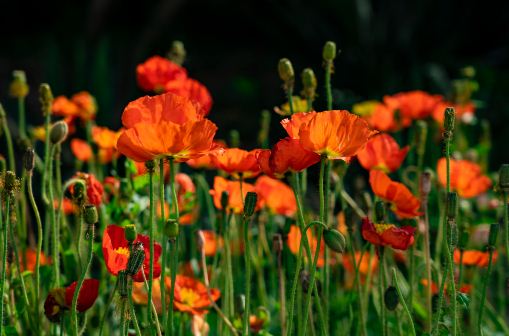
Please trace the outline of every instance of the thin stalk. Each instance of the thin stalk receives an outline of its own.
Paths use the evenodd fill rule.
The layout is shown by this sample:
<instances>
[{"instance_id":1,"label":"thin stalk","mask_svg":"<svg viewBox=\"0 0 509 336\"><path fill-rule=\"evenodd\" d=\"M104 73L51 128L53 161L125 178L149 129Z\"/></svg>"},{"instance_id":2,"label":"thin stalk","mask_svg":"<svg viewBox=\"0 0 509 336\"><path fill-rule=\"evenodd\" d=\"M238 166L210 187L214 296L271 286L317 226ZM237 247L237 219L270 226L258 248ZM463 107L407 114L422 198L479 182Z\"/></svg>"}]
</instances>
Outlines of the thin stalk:
<instances>
[{"instance_id":1,"label":"thin stalk","mask_svg":"<svg viewBox=\"0 0 509 336\"><path fill-rule=\"evenodd\" d=\"M416 333L414 324L411 313L406 303L403 295L400 288L398 281L397 273L395 268L393 268L392 271L393 277L393 281L397 291L400 301L409 320L411 327L411 335L416 336Z\"/></svg>"},{"instance_id":2,"label":"thin stalk","mask_svg":"<svg viewBox=\"0 0 509 336\"><path fill-rule=\"evenodd\" d=\"M348 245L353 259L353 263L355 274L355 278L354 280L358 294L359 298L358 297L359 303L359 312L360 330L362 336L366 336L368 335L366 327L365 319L364 315L365 311L363 296L360 280L359 282L359 267L356 260L355 255L355 251L353 243L353 232L349 232L349 243ZM362 261L362 258L364 258L364 254L361 254L358 262L359 266ZM369 259L368 268L371 268L371 262ZM370 283L367 283L368 288Z\"/></svg>"},{"instance_id":3,"label":"thin stalk","mask_svg":"<svg viewBox=\"0 0 509 336\"><path fill-rule=\"evenodd\" d=\"M9 196L5 197L6 221L3 221L1 201L1 194L0 196L0 225L2 232L2 266L0 284L0 335L3 335L4 308L4 295L6 278L7 256L8 251L7 248L7 222L9 215Z\"/></svg>"},{"instance_id":4,"label":"thin stalk","mask_svg":"<svg viewBox=\"0 0 509 336\"><path fill-rule=\"evenodd\" d=\"M509 260L509 215L508 192L504 192L502 193L503 197L503 210L504 208L503 215L503 220L505 235L505 242L506 258L508 258Z\"/></svg>"},{"instance_id":5,"label":"thin stalk","mask_svg":"<svg viewBox=\"0 0 509 336\"><path fill-rule=\"evenodd\" d=\"M2 124L3 132L5 135L8 154L9 165L9 169L13 172L15 172L15 159L13 145L12 138L9 127L8 126L7 118L2 106L0 104L0 117L2 120Z\"/></svg>"},{"instance_id":6,"label":"thin stalk","mask_svg":"<svg viewBox=\"0 0 509 336\"><path fill-rule=\"evenodd\" d=\"M149 169L149 197L150 201L149 218L149 238L150 242L149 247L150 254L149 261L149 267L148 290L148 302L147 304L149 308L148 316L149 318L149 323L152 324L154 319L152 315L152 310L150 309L152 302L153 281L154 267L154 236L155 232L154 225L155 210L154 197L154 191L153 189L154 185L153 181L154 173L154 168Z\"/></svg>"},{"instance_id":7,"label":"thin stalk","mask_svg":"<svg viewBox=\"0 0 509 336\"><path fill-rule=\"evenodd\" d=\"M155 324L157 335L160 336L162 335L162 333L156 309L153 301L152 301L150 306L148 306L148 309L152 311L155 320ZM143 277L145 288L147 291L148 293L149 286L144 272L143 265L142 267L142 272L141 272Z\"/></svg>"},{"instance_id":8,"label":"thin stalk","mask_svg":"<svg viewBox=\"0 0 509 336\"><path fill-rule=\"evenodd\" d=\"M19 131L22 138L26 138L26 128L25 107L25 97L18 97L18 115Z\"/></svg>"},{"instance_id":9,"label":"thin stalk","mask_svg":"<svg viewBox=\"0 0 509 336\"><path fill-rule=\"evenodd\" d=\"M382 327L382 336L388 336L387 329L387 323L386 310L384 302L385 279L384 247L380 245L379 252L379 277L378 281L379 285L380 314Z\"/></svg>"},{"instance_id":10,"label":"thin stalk","mask_svg":"<svg viewBox=\"0 0 509 336\"><path fill-rule=\"evenodd\" d=\"M55 215L55 211L53 205L54 196L53 193L53 159L55 148L55 146L51 146L50 155L51 158L48 167L48 171L46 172L48 175L48 190L50 202L47 206L47 210L49 211L50 215L50 220L52 232L52 253L53 277L53 282L55 287L59 287L60 281L59 256L59 240L58 235L59 235L57 223Z\"/></svg>"},{"instance_id":11,"label":"thin stalk","mask_svg":"<svg viewBox=\"0 0 509 336\"><path fill-rule=\"evenodd\" d=\"M103 315L101 319L99 331L99 336L102 336L103 329L107 314L115 296L118 286L118 279L115 283L115 285L112 292L111 293L106 304L105 309Z\"/></svg>"},{"instance_id":12,"label":"thin stalk","mask_svg":"<svg viewBox=\"0 0 509 336\"><path fill-rule=\"evenodd\" d=\"M285 273L283 268L282 257L282 249L278 248L277 253L277 262L279 282L279 286L280 304L281 305L280 310L281 330L281 334L284 335L286 334L286 323L285 319L286 315L286 298L285 293L286 295L285 284Z\"/></svg>"},{"instance_id":13,"label":"thin stalk","mask_svg":"<svg viewBox=\"0 0 509 336\"><path fill-rule=\"evenodd\" d=\"M251 218L247 217L243 219L244 246L245 250L244 254L245 260L245 307L243 315L243 335L246 336L249 334L249 320L250 314L251 280L251 257L249 235L249 224Z\"/></svg>"},{"instance_id":14,"label":"thin stalk","mask_svg":"<svg viewBox=\"0 0 509 336\"><path fill-rule=\"evenodd\" d=\"M129 293L128 296L128 302L130 313L130 318L131 318L135 329L136 335L136 336L140 336L142 335L137 319L133 301L132 297L132 293ZM132 291L132 278L128 280L131 282L128 287L129 289L130 287Z\"/></svg>"},{"instance_id":15,"label":"thin stalk","mask_svg":"<svg viewBox=\"0 0 509 336\"><path fill-rule=\"evenodd\" d=\"M422 201L422 207L424 214L424 224L425 228L424 233L424 251L425 257L426 277L428 285L426 288L426 308L428 316L427 317L427 331L431 331L432 325L433 314L432 309L432 282L431 263L430 244L429 223L428 200L426 199Z\"/></svg>"},{"instance_id":16,"label":"thin stalk","mask_svg":"<svg viewBox=\"0 0 509 336\"><path fill-rule=\"evenodd\" d=\"M170 273L171 279L170 300L169 304L167 324L166 332L170 335L174 335L174 324L173 307L175 292L175 284L177 268L178 260L178 246L179 236L175 239L170 241L170 247L174 246L172 257L172 261L170 266L171 274ZM174 211L174 218L178 221L180 216L179 212L178 201L175 185L175 166L173 158L169 158L170 170L170 187L172 198L172 203Z\"/></svg>"},{"instance_id":17,"label":"thin stalk","mask_svg":"<svg viewBox=\"0 0 509 336\"><path fill-rule=\"evenodd\" d=\"M325 86L327 101L327 110L332 110L332 97L331 82L332 64L331 60L330 62L329 60L325 66Z\"/></svg>"},{"instance_id":18,"label":"thin stalk","mask_svg":"<svg viewBox=\"0 0 509 336\"><path fill-rule=\"evenodd\" d=\"M486 298L486 296L487 288L491 272L492 266L493 253L494 249L490 247L489 252L489 257L487 269L483 281L483 286L481 299L479 308L478 323L478 335L483 336L482 324L484 309Z\"/></svg>"},{"instance_id":19,"label":"thin stalk","mask_svg":"<svg viewBox=\"0 0 509 336\"><path fill-rule=\"evenodd\" d=\"M161 217L160 220L160 236L163 241L166 241L164 232L164 228L166 223L165 214L165 192L164 169L164 158L159 159L159 196ZM167 251L166 244L163 244L161 267L161 279L165 279L166 269ZM164 303L166 302L166 286L160 286L161 296L161 302ZM163 325L164 323L164 319L166 316L166 304L162 304L162 309Z\"/></svg>"}]
</instances>

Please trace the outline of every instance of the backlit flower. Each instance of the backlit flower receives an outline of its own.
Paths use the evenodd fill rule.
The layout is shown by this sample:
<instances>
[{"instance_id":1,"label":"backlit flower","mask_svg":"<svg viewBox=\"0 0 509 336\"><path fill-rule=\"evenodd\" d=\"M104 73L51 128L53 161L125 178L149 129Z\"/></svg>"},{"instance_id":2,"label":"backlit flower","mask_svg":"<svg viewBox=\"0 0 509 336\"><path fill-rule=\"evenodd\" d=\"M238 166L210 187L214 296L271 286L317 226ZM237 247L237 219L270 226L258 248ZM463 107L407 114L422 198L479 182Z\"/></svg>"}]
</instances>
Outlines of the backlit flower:
<instances>
[{"instance_id":1,"label":"backlit flower","mask_svg":"<svg viewBox=\"0 0 509 336\"><path fill-rule=\"evenodd\" d=\"M213 288L209 288L212 301L209 297L207 289L203 283L194 278L189 277L177 274L174 288L175 294L174 308L179 311L193 315L203 315L207 313L209 308L213 302L218 300L220 296L220 290ZM165 282L166 286L171 290L172 286L170 277L166 277Z\"/></svg>"},{"instance_id":2,"label":"backlit flower","mask_svg":"<svg viewBox=\"0 0 509 336\"><path fill-rule=\"evenodd\" d=\"M395 249L404 250L408 249L408 247L412 245L414 241L414 233L416 229L414 227L408 226L398 227L392 224L373 224L367 217L362 219L362 228L361 230L363 238L373 244L379 246L390 246Z\"/></svg>"},{"instance_id":3,"label":"backlit flower","mask_svg":"<svg viewBox=\"0 0 509 336\"><path fill-rule=\"evenodd\" d=\"M431 95L423 91L415 90L416 91L403 92L390 96L384 96L384 102L389 108L399 111L403 119L408 119L413 120L420 119L424 119L431 115L437 105L442 101L443 97L439 95Z\"/></svg>"},{"instance_id":4,"label":"backlit flower","mask_svg":"<svg viewBox=\"0 0 509 336\"><path fill-rule=\"evenodd\" d=\"M379 169L385 172L394 172L400 167L404 160L409 149L409 145L401 149L396 141L389 134L380 134L371 138L363 149L360 150L357 156L361 165L368 170L375 169Z\"/></svg>"},{"instance_id":5,"label":"backlit flower","mask_svg":"<svg viewBox=\"0 0 509 336\"><path fill-rule=\"evenodd\" d=\"M259 174L260 171L257 159L257 154L259 150L248 151L237 148L228 148L221 151L215 152L212 159L215 166L219 169L231 174L234 178L239 178L241 174L243 178L253 177Z\"/></svg>"},{"instance_id":6,"label":"backlit flower","mask_svg":"<svg viewBox=\"0 0 509 336\"><path fill-rule=\"evenodd\" d=\"M382 103L375 101L365 101L367 102L358 103L353 106L353 112L357 114L367 121L370 127L379 131L388 132L395 132L404 127L408 127L411 123L410 119L401 120L399 112Z\"/></svg>"},{"instance_id":7,"label":"backlit flower","mask_svg":"<svg viewBox=\"0 0 509 336\"><path fill-rule=\"evenodd\" d=\"M178 162L201 156L208 153L212 145L213 138L217 129L214 123L201 117L195 105L187 98L182 97L169 93L151 97L146 96L138 99L128 104L123 113L122 120L125 129L118 139L117 146L119 152L136 161L143 162L164 157L172 157Z\"/></svg>"},{"instance_id":8,"label":"backlit flower","mask_svg":"<svg viewBox=\"0 0 509 336\"><path fill-rule=\"evenodd\" d=\"M365 276L366 276L370 270L372 274L375 272L378 266L378 258L373 257L367 252L364 253L360 252L355 252L355 262L357 265L359 274ZM347 254L343 254L343 265L348 272L355 273L355 268L352 263L352 259L351 255Z\"/></svg>"},{"instance_id":9,"label":"backlit flower","mask_svg":"<svg viewBox=\"0 0 509 336\"><path fill-rule=\"evenodd\" d=\"M89 93L85 91L78 92L69 99L64 96L59 96L54 99L52 107L52 111L53 115L57 116L68 117L78 117L85 121L89 120L94 119L97 112L97 105L94 97Z\"/></svg>"},{"instance_id":10,"label":"backlit flower","mask_svg":"<svg viewBox=\"0 0 509 336\"><path fill-rule=\"evenodd\" d=\"M292 115L291 118L282 119L281 124L288 134L290 138L295 139L299 139L299 134L301 126L306 124L316 116L317 112L306 112L302 113L297 113Z\"/></svg>"},{"instance_id":11,"label":"backlit flower","mask_svg":"<svg viewBox=\"0 0 509 336\"><path fill-rule=\"evenodd\" d=\"M489 251L468 250L463 251L463 255L462 260L461 257L461 253L457 248L454 252L454 263L459 265L461 260L462 264L466 266L476 266L482 268L488 266L489 258ZM493 258L492 262L495 263L497 259L498 255L496 249L493 254Z\"/></svg>"},{"instance_id":12,"label":"backlit flower","mask_svg":"<svg viewBox=\"0 0 509 336\"><path fill-rule=\"evenodd\" d=\"M74 155L79 161L88 162L93 156L93 154L91 146L85 141L80 139L75 138L70 141L71 150Z\"/></svg>"},{"instance_id":13,"label":"backlit flower","mask_svg":"<svg viewBox=\"0 0 509 336\"><path fill-rule=\"evenodd\" d=\"M189 159L186 164L195 169L216 169L214 162L214 156L218 154L223 151L226 146L224 142L216 140L214 140L209 153L194 159Z\"/></svg>"},{"instance_id":14,"label":"backlit flower","mask_svg":"<svg viewBox=\"0 0 509 336\"><path fill-rule=\"evenodd\" d=\"M492 183L489 177L482 174L481 168L478 164L465 160L458 160L450 159L450 185L452 190L457 191L459 196L465 198L470 198L475 197L487 191L491 187ZM447 182L446 158L440 158L437 164L437 169L438 179L441 185L445 187Z\"/></svg>"},{"instance_id":15,"label":"backlit flower","mask_svg":"<svg viewBox=\"0 0 509 336\"><path fill-rule=\"evenodd\" d=\"M262 200L264 205L274 214L277 214L289 217L293 216L297 209L294 193L293 193L292 189L282 182L276 179L271 178L267 176L260 176L255 183L255 191Z\"/></svg>"},{"instance_id":16,"label":"backlit flower","mask_svg":"<svg viewBox=\"0 0 509 336\"><path fill-rule=\"evenodd\" d=\"M222 209L221 202L222 193L225 192L228 194L228 203L226 211L228 212L241 213L243 210L243 202L248 192L254 192L255 190L254 186L251 184L243 182L242 185L242 195L240 188L240 181L231 181L219 176L214 177L214 182L213 189L209 191L213 198L214 204L218 209ZM260 203L260 198L257 202Z\"/></svg>"},{"instance_id":17,"label":"backlit flower","mask_svg":"<svg viewBox=\"0 0 509 336\"><path fill-rule=\"evenodd\" d=\"M198 109L201 115L205 116L208 115L211 109L213 101L210 93L206 87L198 81L192 78L188 78L181 81L171 81L166 84L164 88L165 92L170 92L188 98L199 106Z\"/></svg>"},{"instance_id":18,"label":"backlit flower","mask_svg":"<svg viewBox=\"0 0 509 336\"><path fill-rule=\"evenodd\" d=\"M130 254L128 242L125 237L124 230L121 226L113 225L109 225L104 232L102 244L102 249L105 262L107 268L110 273L116 276L119 271L126 269L127 264ZM143 263L143 267L133 276L133 280L137 282L144 282L143 278L142 269L147 280L149 276L150 266L150 241L148 236L138 234L134 243L141 243L144 249L145 255L145 259ZM161 245L154 243L154 260L153 277L154 279L159 277L161 272L161 267L159 263L159 258L162 251Z\"/></svg>"},{"instance_id":19,"label":"backlit flower","mask_svg":"<svg viewBox=\"0 0 509 336\"><path fill-rule=\"evenodd\" d=\"M379 170L371 170L369 179L371 187L375 195L386 201L391 203L391 208L400 218L412 218L422 215L419 211L420 205L419 199L414 196L404 184L393 181L383 172Z\"/></svg>"},{"instance_id":20,"label":"backlit flower","mask_svg":"<svg viewBox=\"0 0 509 336\"><path fill-rule=\"evenodd\" d=\"M142 90L149 92L162 93L164 90L168 82L175 81L180 81L187 78L187 71L182 67L166 58L158 56L152 56L143 63L138 65L136 69L137 79L138 84Z\"/></svg>"}]
</instances>

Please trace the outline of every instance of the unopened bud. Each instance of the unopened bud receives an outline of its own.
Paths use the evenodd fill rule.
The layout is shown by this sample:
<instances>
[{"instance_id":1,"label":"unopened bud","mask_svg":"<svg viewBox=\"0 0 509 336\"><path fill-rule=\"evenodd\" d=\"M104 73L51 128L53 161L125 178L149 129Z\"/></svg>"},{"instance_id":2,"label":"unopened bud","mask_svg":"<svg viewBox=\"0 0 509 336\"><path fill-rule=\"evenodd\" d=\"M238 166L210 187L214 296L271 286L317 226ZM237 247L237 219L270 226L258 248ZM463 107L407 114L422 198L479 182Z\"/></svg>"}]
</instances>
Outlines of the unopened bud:
<instances>
[{"instance_id":1,"label":"unopened bud","mask_svg":"<svg viewBox=\"0 0 509 336\"><path fill-rule=\"evenodd\" d=\"M179 224L177 220L172 218L170 218L166 221L165 228L165 233L168 239L175 239L178 237L179 233Z\"/></svg>"},{"instance_id":2,"label":"unopened bud","mask_svg":"<svg viewBox=\"0 0 509 336\"><path fill-rule=\"evenodd\" d=\"M455 121L455 111L453 107L448 107L445 109L444 116L444 127L445 131L449 133L450 136L452 136L452 132L454 131Z\"/></svg>"},{"instance_id":3,"label":"unopened bud","mask_svg":"<svg viewBox=\"0 0 509 336\"><path fill-rule=\"evenodd\" d=\"M498 223L494 223L490 225L489 237L488 242L488 247L490 247L494 248L496 245L497 240L498 236L499 230L500 225Z\"/></svg>"},{"instance_id":4,"label":"unopened bud","mask_svg":"<svg viewBox=\"0 0 509 336\"><path fill-rule=\"evenodd\" d=\"M458 229L456 224L454 221L450 221L447 226L447 232L446 232L449 245L449 246L453 247L457 246L458 242Z\"/></svg>"},{"instance_id":5,"label":"unopened bud","mask_svg":"<svg viewBox=\"0 0 509 336\"><path fill-rule=\"evenodd\" d=\"M385 290L384 297L384 302L387 309L391 311L394 311L397 307L399 303L399 298L397 290L394 286L390 286Z\"/></svg>"},{"instance_id":6,"label":"unopened bud","mask_svg":"<svg viewBox=\"0 0 509 336\"><path fill-rule=\"evenodd\" d=\"M135 241L137 237L137 230L135 225L133 224L129 224L124 227L124 235L126 239L129 243L131 243Z\"/></svg>"},{"instance_id":7,"label":"unopened bud","mask_svg":"<svg viewBox=\"0 0 509 336\"><path fill-rule=\"evenodd\" d=\"M323 231L323 236L325 244L332 250L338 253L343 253L345 249L346 244L346 240L344 236L337 230L335 229L327 229Z\"/></svg>"},{"instance_id":8,"label":"unopened bud","mask_svg":"<svg viewBox=\"0 0 509 336\"><path fill-rule=\"evenodd\" d=\"M51 110L53 101L53 95L51 89L49 85L45 83L44 83L40 85L39 90L39 96L40 102L42 106L42 111L44 116L51 114Z\"/></svg>"},{"instance_id":9,"label":"unopened bud","mask_svg":"<svg viewBox=\"0 0 509 336\"><path fill-rule=\"evenodd\" d=\"M62 121L58 121L51 127L50 132L50 140L52 144L58 144L63 142L66 138L68 134L68 126L66 122Z\"/></svg>"},{"instance_id":10,"label":"unopened bud","mask_svg":"<svg viewBox=\"0 0 509 336\"><path fill-rule=\"evenodd\" d=\"M248 192L246 195L244 203L244 210L243 214L245 218L251 217L254 213L256 206L258 197L256 192Z\"/></svg>"},{"instance_id":11,"label":"unopened bud","mask_svg":"<svg viewBox=\"0 0 509 336\"><path fill-rule=\"evenodd\" d=\"M431 190L431 173L428 171L426 171L422 173L420 179L420 189L421 195L423 198L427 198Z\"/></svg>"},{"instance_id":12,"label":"unopened bud","mask_svg":"<svg viewBox=\"0 0 509 336\"><path fill-rule=\"evenodd\" d=\"M145 162L145 166L147 170L149 173L153 173L155 168L155 161L153 160L149 160Z\"/></svg>"},{"instance_id":13,"label":"unopened bud","mask_svg":"<svg viewBox=\"0 0 509 336\"><path fill-rule=\"evenodd\" d=\"M140 269L145 259L145 252L142 243L135 243L132 248L132 252L129 257L128 264L127 262L126 270L129 275L134 276Z\"/></svg>"},{"instance_id":14,"label":"unopened bud","mask_svg":"<svg viewBox=\"0 0 509 336\"><path fill-rule=\"evenodd\" d=\"M27 84L25 72L21 70L15 70L13 73L13 79L10 85L9 92L10 96L16 98L23 98L27 96L29 92L29 87Z\"/></svg>"},{"instance_id":15,"label":"unopened bud","mask_svg":"<svg viewBox=\"0 0 509 336\"><path fill-rule=\"evenodd\" d=\"M509 191L509 164L503 164L500 169L499 172L499 186L502 191L506 193L508 193Z\"/></svg>"},{"instance_id":16,"label":"unopened bud","mask_svg":"<svg viewBox=\"0 0 509 336\"><path fill-rule=\"evenodd\" d=\"M335 43L331 41L327 41L324 46L323 49L323 53L322 55L324 60L329 62L334 60L336 57L336 45Z\"/></svg>"},{"instance_id":17,"label":"unopened bud","mask_svg":"<svg viewBox=\"0 0 509 336\"><path fill-rule=\"evenodd\" d=\"M311 68L307 68L303 70L301 75L303 87L303 93L305 97L313 99L315 97L317 85L317 80L314 72Z\"/></svg>"},{"instance_id":18,"label":"unopened bud","mask_svg":"<svg viewBox=\"0 0 509 336\"><path fill-rule=\"evenodd\" d=\"M282 81L286 84L291 86L293 83L295 75L294 70L292 64L289 59L285 58L283 58L279 61L278 65L278 69L279 75Z\"/></svg>"},{"instance_id":19,"label":"unopened bud","mask_svg":"<svg viewBox=\"0 0 509 336\"><path fill-rule=\"evenodd\" d=\"M84 182L82 181L78 181L80 182L76 182L73 186L73 199L75 202L76 203L80 203L84 201L86 196L86 186Z\"/></svg>"},{"instance_id":20,"label":"unopened bud","mask_svg":"<svg viewBox=\"0 0 509 336\"><path fill-rule=\"evenodd\" d=\"M186 55L186 51L183 42L177 40L172 42L172 45L170 50L168 53L168 58L175 63L179 65L181 65L184 63Z\"/></svg>"},{"instance_id":21,"label":"unopened bud","mask_svg":"<svg viewBox=\"0 0 509 336\"><path fill-rule=\"evenodd\" d=\"M24 167L27 172L32 172L33 168L34 170L35 162L35 153L33 148L28 148L25 152L23 159L23 161Z\"/></svg>"},{"instance_id":22,"label":"unopened bud","mask_svg":"<svg viewBox=\"0 0 509 336\"><path fill-rule=\"evenodd\" d=\"M96 209L95 205L89 204L87 204L84 209L83 215L85 223L91 225L92 225L98 222L98 216L97 207Z\"/></svg>"},{"instance_id":23,"label":"unopened bud","mask_svg":"<svg viewBox=\"0 0 509 336\"><path fill-rule=\"evenodd\" d=\"M377 201L375 204L375 222L378 223L384 223L385 221L386 211L386 207L384 202L382 201Z\"/></svg>"},{"instance_id":24,"label":"unopened bud","mask_svg":"<svg viewBox=\"0 0 509 336\"><path fill-rule=\"evenodd\" d=\"M457 219L456 218L458 206L458 196L456 192L449 192L447 196L447 210L446 214L448 219L451 220Z\"/></svg>"}]
</instances>

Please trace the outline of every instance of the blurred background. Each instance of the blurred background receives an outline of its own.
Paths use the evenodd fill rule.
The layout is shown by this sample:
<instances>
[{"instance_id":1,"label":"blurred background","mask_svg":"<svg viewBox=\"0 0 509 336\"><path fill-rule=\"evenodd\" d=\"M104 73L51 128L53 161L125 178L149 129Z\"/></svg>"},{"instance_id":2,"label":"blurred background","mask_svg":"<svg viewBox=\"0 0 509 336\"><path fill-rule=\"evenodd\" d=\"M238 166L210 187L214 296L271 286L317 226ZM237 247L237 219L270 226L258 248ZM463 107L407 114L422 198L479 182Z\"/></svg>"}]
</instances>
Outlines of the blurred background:
<instances>
[{"instance_id":1,"label":"blurred background","mask_svg":"<svg viewBox=\"0 0 509 336\"><path fill-rule=\"evenodd\" d=\"M333 40L342 51L335 63L336 69L333 81L335 107L349 108L353 102L368 99L381 99L382 95L417 89L446 95L450 89L450 80L459 77L461 68L473 65L481 89L473 97L483 105L477 112L478 118L491 120L493 147L491 162L493 170L508 159L505 148L509 132L509 3L471 0L451 1L427 0L354 0L350 1L316 0L259 1L207 0L136 1L102 0L76 3L62 0L49 2L15 1L3 2L0 13L0 100L12 116L16 113L15 102L7 93L13 70L22 69L26 71L31 90L27 104L28 121L33 124L42 124L36 89L41 82L49 82L55 95L70 95L81 90L88 90L96 97L99 107L96 123L114 128L120 127L120 117L125 104L144 94L136 85L135 66L154 54L165 55L174 39L184 41L188 56L185 65L190 75L208 86L214 99L214 106L209 117L220 126L219 137L226 137L230 129L239 129L244 147L255 147L259 112L284 103L284 97L277 71L277 61L288 56L298 74L305 66L314 68L322 88L321 50L325 41ZM323 107L324 96L321 88L318 107ZM274 126L273 139L283 135ZM279 119L275 114L272 123L277 124Z\"/></svg>"}]
</instances>

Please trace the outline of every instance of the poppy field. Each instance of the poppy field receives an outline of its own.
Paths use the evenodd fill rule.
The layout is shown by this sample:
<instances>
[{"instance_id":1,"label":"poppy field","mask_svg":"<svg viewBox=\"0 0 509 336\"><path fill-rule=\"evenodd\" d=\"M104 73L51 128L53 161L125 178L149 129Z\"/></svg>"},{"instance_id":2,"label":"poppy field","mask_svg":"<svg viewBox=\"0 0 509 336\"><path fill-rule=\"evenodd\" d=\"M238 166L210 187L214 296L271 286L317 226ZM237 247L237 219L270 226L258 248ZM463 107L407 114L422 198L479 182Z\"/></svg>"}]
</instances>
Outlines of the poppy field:
<instances>
[{"instance_id":1,"label":"poppy field","mask_svg":"<svg viewBox=\"0 0 509 336\"><path fill-rule=\"evenodd\" d=\"M0 335L191 335L195 336L232 335L509 335L508 319L509 195L509 164L490 171L490 125L476 116L478 85L474 68L464 68L447 93L414 90L392 93L351 104L333 99L334 64L342 57L334 42L327 41L312 68L295 69L289 59L283 58L273 67L281 82L280 105L260 113L255 148L246 148L238 131L227 128L225 139L216 135L222 126L212 121L215 113L213 95L201 81L199 73L188 73L185 46L176 40L166 56L154 55L131 69L141 93L137 99L125 102L119 130L96 123L96 115L103 112L90 91L64 93L52 91L52 82L29 88L25 71L14 70L8 94L18 107L7 111L0 105L1 136L0 181ZM39 96L39 110L26 110L27 95ZM32 124L30 116L38 113L44 117L43 125Z\"/></svg>"}]
</instances>

